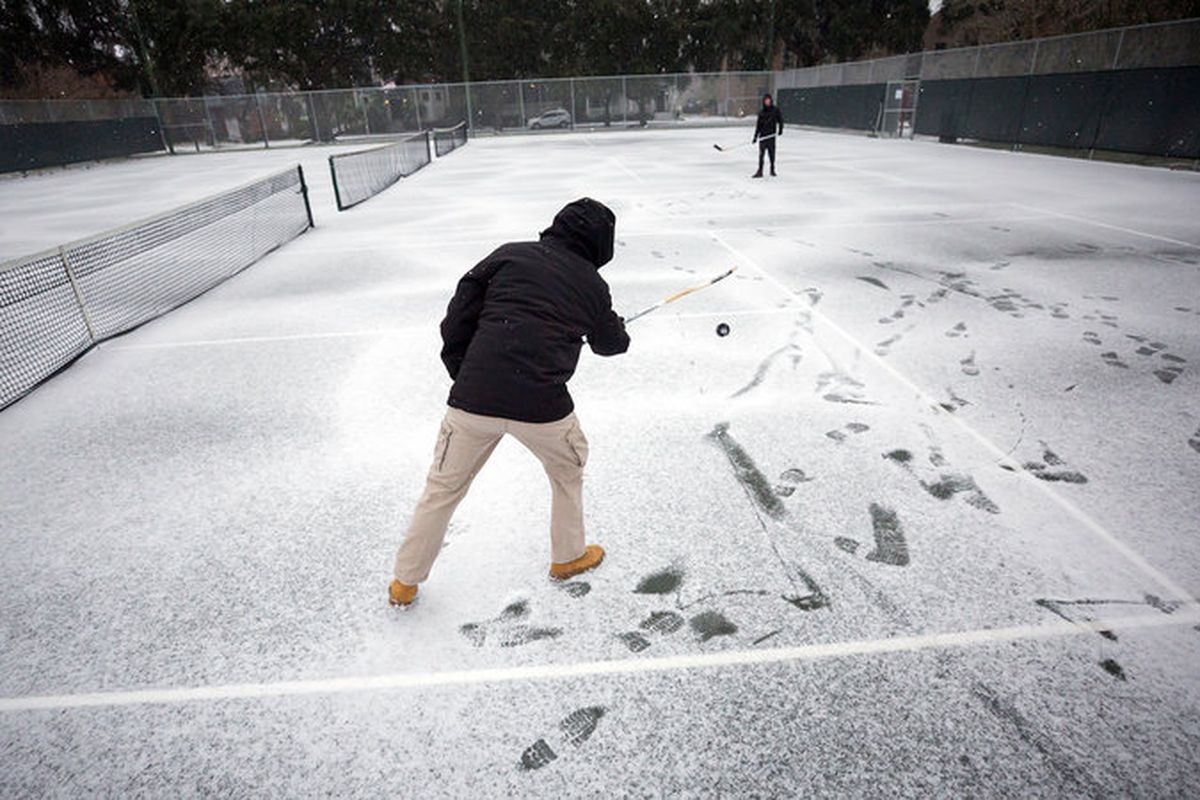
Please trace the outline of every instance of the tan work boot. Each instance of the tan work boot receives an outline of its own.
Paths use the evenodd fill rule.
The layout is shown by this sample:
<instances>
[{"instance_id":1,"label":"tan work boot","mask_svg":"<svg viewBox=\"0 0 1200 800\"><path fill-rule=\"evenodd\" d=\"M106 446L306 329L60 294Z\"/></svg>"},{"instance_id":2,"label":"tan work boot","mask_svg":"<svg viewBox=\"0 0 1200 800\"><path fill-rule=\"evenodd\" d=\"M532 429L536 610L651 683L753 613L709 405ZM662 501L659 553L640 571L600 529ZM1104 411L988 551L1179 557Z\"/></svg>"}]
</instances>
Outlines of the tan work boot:
<instances>
[{"instance_id":1,"label":"tan work boot","mask_svg":"<svg viewBox=\"0 0 1200 800\"><path fill-rule=\"evenodd\" d=\"M586 546L584 554L578 558L566 563L552 563L550 567L550 577L554 580L564 580L597 567L604 559L605 551L601 546L594 544Z\"/></svg>"},{"instance_id":2,"label":"tan work boot","mask_svg":"<svg viewBox=\"0 0 1200 800\"><path fill-rule=\"evenodd\" d=\"M405 584L397 580L393 580L389 587L389 601L392 606L408 606L413 602L416 596L418 588L416 585L411 585Z\"/></svg>"}]
</instances>

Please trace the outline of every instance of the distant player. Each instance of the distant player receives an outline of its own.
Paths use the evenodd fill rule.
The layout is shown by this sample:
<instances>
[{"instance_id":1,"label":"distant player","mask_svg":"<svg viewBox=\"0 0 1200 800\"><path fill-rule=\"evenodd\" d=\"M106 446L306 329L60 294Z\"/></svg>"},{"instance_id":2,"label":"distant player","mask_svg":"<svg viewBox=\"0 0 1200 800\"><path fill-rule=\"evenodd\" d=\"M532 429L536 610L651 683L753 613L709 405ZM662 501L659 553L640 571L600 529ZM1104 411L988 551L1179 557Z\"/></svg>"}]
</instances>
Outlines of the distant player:
<instances>
[{"instance_id":1,"label":"distant player","mask_svg":"<svg viewBox=\"0 0 1200 800\"><path fill-rule=\"evenodd\" d=\"M562 580L600 565L605 553L599 545L586 545L582 501L583 475L589 446L573 411L574 405L566 385L576 368L584 337L593 352L606 357L626 352L630 342L622 319L613 311L609 289L597 270L613 258L615 215L605 205L586 197L566 205L536 242L505 243L461 278L441 326L443 361L453 382L425 488L397 556L389 593L391 605L410 605L439 554L451 515L504 434L511 434L541 461L552 486L550 578Z\"/></svg>"},{"instance_id":2,"label":"distant player","mask_svg":"<svg viewBox=\"0 0 1200 800\"><path fill-rule=\"evenodd\" d=\"M771 176L776 176L775 164L776 160L776 138L782 134L783 128L783 118L770 93L763 95L762 106L758 113L755 133L752 141L759 142L758 169L752 178L763 178L763 168L764 154L769 154Z\"/></svg>"}]
</instances>

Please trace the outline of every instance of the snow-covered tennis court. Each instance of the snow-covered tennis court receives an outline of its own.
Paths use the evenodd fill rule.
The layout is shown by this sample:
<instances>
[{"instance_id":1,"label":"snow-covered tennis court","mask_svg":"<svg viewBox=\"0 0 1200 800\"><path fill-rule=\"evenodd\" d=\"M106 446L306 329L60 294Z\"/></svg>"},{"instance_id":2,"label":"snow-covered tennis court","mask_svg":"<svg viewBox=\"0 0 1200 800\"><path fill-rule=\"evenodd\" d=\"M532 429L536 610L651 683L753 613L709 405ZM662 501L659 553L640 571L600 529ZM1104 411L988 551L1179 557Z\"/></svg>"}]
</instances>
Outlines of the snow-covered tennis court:
<instances>
[{"instance_id":1,"label":"snow-covered tennis court","mask_svg":"<svg viewBox=\"0 0 1200 800\"><path fill-rule=\"evenodd\" d=\"M318 227L187 306L98 348L0 415L0 610L0 794L533 796L594 795L1190 796L1200 792L1200 615L1193 603L1200 575L1200 174L789 129L779 143L780 177L755 182L750 148L719 154L712 142L737 143L748 129L480 138L345 214L335 212L323 148L148 158L0 180L0 252L8 258L118 225L302 160ZM604 270L618 309L630 314L685 286L737 266L733 277L631 324L631 352L614 360L585 355L571 387L591 448L587 489L590 535L610 553L601 568L561 586L547 581L549 490L539 464L513 440L502 443L455 517L446 549L411 611L387 607L391 560L427 470L449 383L438 359L438 324L457 277L504 240L532 238L564 203L587 194L618 213L618 255Z\"/></svg>"}]
</instances>

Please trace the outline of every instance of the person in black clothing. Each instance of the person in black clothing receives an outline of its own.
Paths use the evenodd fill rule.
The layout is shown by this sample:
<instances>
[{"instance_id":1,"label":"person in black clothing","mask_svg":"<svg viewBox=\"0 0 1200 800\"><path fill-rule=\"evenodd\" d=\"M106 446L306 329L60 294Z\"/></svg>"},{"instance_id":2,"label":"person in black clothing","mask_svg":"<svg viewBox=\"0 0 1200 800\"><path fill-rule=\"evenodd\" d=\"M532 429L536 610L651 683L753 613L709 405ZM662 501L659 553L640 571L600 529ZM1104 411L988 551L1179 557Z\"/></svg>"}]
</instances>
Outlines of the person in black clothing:
<instances>
[{"instance_id":1,"label":"person in black clothing","mask_svg":"<svg viewBox=\"0 0 1200 800\"><path fill-rule=\"evenodd\" d=\"M764 154L769 154L771 176L776 176L775 164L776 158L776 139L783 134L783 117L777 106L774 105L772 96L768 93L764 95L761 108L757 116L756 129L752 141L759 143L758 170L752 177L757 178L763 177L763 168Z\"/></svg>"},{"instance_id":2,"label":"person in black clothing","mask_svg":"<svg viewBox=\"0 0 1200 800\"><path fill-rule=\"evenodd\" d=\"M585 545L581 483L587 458L587 442L575 416L567 384L575 370L585 338L592 352L605 357L625 353L630 343L622 318L614 312L608 286L597 270L612 259L616 217L605 205L586 197L564 206L537 242L505 243L473 268L460 281L441 324L443 344L441 358L453 382L426 486L397 557L389 594L392 605L410 605L440 551L450 518L475 477L505 433L513 435L540 459L552 485L551 578L564 579L599 565L605 552L599 545Z\"/></svg>"}]
</instances>

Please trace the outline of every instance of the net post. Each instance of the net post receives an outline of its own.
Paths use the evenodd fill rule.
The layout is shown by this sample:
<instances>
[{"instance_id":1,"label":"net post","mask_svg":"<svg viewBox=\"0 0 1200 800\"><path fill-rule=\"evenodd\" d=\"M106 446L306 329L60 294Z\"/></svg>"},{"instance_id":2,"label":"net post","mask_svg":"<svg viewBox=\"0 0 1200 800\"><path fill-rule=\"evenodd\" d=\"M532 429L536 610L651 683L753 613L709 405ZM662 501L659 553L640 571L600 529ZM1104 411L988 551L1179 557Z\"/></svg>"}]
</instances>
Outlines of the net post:
<instances>
[{"instance_id":1,"label":"net post","mask_svg":"<svg viewBox=\"0 0 1200 800\"><path fill-rule=\"evenodd\" d=\"M345 211L340 195L337 178L337 175L334 158L332 155L328 157L328 161L335 197L335 201L338 211ZM307 203L307 194L306 201Z\"/></svg>"},{"instance_id":2,"label":"net post","mask_svg":"<svg viewBox=\"0 0 1200 800\"><path fill-rule=\"evenodd\" d=\"M433 147L431 134L428 130L423 132L424 139L425 141L427 162L432 162L433 156Z\"/></svg>"},{"instance_id":3,"label":"net post","mask_svg":"<svg viewBox=\"0 0 1200 800\"><path fill-rule=\"evenodd\" d=\"M315 227L309 198L308 189L305 179L302 165L297 164L297 168L301 191L304 201L309 228ZM332 169L332 155L330 158L331 171ZM335 181L335 191L336 189L336 179Z\"/></svg>"},{"instance_id":4,"label":"net post","mask_svg":"<svg viewBox=\"0 0 1200 800\"><path fill-rule=\"evenodd\" d=\"M65 246L59 246L58 252L66 275L74 294L83 320L89 336L93 344L98 341L92 322L86 308L83 297L70 263Z\"/></svg>"}]
</instances>

